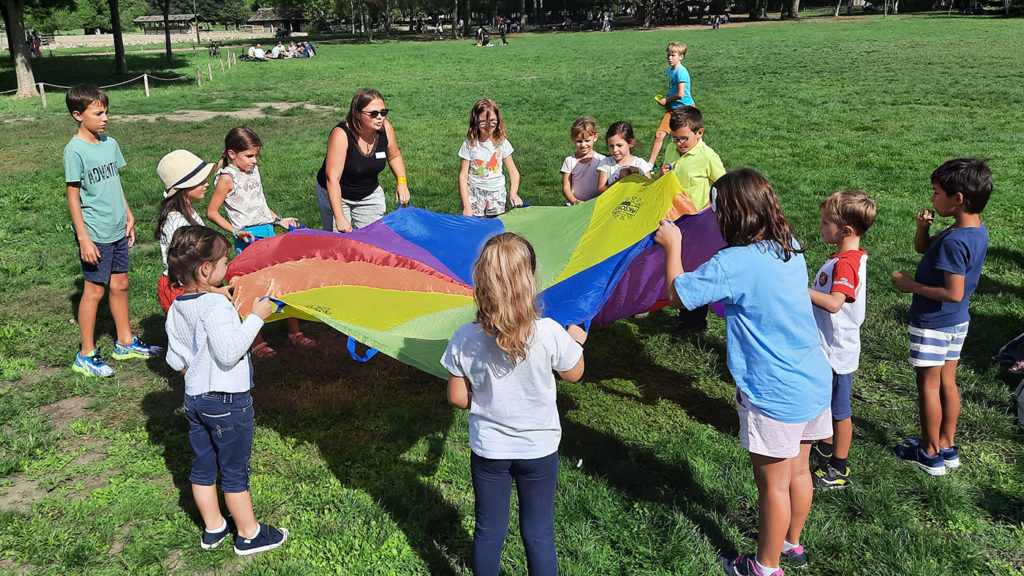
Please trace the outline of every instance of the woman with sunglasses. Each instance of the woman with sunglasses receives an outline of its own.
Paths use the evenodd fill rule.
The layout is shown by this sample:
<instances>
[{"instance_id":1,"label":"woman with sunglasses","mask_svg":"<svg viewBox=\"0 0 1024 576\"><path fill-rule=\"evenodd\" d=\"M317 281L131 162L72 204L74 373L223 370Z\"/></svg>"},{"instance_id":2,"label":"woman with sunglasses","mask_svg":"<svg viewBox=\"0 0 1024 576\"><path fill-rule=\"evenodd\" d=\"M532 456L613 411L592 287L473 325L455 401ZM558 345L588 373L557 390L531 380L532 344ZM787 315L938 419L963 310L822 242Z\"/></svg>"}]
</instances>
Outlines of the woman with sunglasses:
<instances>
[{"instance_id":1,"label":"woman with sunglasses","mask_svg":"<svg viewBox=\"0 0 1024 576\"><path fill-rule=\"evenodd\" d=\"M349 111L344 121L337 124L330 133L325 159L317 175L316 189L323 229L336 232L349 232L356 228L362 228L383 217L386 208L384 192L379 183L379 175L387 164L397 178L396 199L400 205L408 205L410 196L403 159L396 141L393 127L385 118L389 112L380 93L374 89L365 88L359 90L352 99Z\"/></svg>"}]
</instances>

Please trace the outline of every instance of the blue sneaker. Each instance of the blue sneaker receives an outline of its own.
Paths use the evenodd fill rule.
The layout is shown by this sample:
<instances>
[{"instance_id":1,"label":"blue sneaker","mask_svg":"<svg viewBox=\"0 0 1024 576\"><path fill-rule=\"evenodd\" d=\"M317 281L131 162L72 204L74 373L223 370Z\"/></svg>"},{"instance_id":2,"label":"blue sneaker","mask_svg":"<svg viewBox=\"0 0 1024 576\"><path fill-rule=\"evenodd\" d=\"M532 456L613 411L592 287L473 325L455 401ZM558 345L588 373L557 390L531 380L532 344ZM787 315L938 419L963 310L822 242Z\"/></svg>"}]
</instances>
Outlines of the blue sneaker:
<instances>
[{"instance_id":1,"label":"blue sneaker","mask_svg":"<svg viewBox=\"0 0 1024 576\"><path fill-rule=\"evenodd\" d=\"M946 468L956 468L960 466L959 451L959 445L954 445L953 447L947 448L939 447L939 455L942 456ZM909 437L906 440L906 444L910 446L920 446L921 438Z\"/></svg>"},{"instance_id":2,"label":"blue sneaker","mask_svg":"<svg viewBox=\"0 0 1024 576\"><path fill-rule=\"evenodd\" d=\"M265 524L259 523L257 534L251 538L245 538L237 534L235 538L234 549L237 555L249 555L273 549L278 547L286 541L289 533L286 529L281 529Z\"/></svg>"},{"instance_id":3,"label":"blue sneaker","mask_svg":"<svg viewBox=\"0 0 1024 576\"><path fill-rule=\"evenodd\" d=\"M935 476L941 476L946 474L946 468L942 456L938 454L934 455L928 455L917 445L904 444L893 448L894 454L905 462L913 464L930 475Z\"/></svg>"},{"instance_id":4,"label":"blue sneaker","mask_svg":"<svg viewBox=\"0 0 1024 576\"><path fill-rule=\"evenodd\" d=\"M799 545L788 552L784 551L781 553L781 557L787 560L793 568L802 568L808 566L808 560L806 552L802 545Z\"/></svg>"},{"instance_id":5,"label":"blue sneaker","mask_svg":"<svg viewBox=\"0 0 1024 576\"><path fill-rule=\"evenodd\" d=\"M747 554L731 559L721 558L725 573L732 576L761 576L757 567L755 554ZM780 567L770 575L772 576L783 576L784 571Z\"/></svg>"},{"instance_id":6,"label":"blue sneaker","mask_svg":"<svg viewBox=\"0 0 1024 576\"><path fill-rule=\"evenodd\" d=\"M227 515L222 529L214 532L206 530L203 531L200 544L203 549L216 549L220 544L233 529L233 523L231 517Z\"/></svg>"},{"instance_id":7,"label":"blue sneaker","mask_svg":"<svg viewBox=\"0 0 1024 576\"><path fill-rule=\"evenodd\" d=\"M108 365L104 361L98 354L98 350L94 350L87 355L83 357L80 352L76 354L76 358L72 366L73 371L89 376L111 377L116 372Z\"/></svg>"},{"instance_id":8,"label":"blue sneaker","mask_svg":"<svg viewBox=\"0 0 1024 576\"><path fill-rule=\"evenodd\" d=\"M131 343L127 345L120 344L115 341L115 345L113 355L115 359L121 360L133 358L147 358L159 356L165 351L163 347L148 345L135 337Z\"/></svg>"}]
</instances>

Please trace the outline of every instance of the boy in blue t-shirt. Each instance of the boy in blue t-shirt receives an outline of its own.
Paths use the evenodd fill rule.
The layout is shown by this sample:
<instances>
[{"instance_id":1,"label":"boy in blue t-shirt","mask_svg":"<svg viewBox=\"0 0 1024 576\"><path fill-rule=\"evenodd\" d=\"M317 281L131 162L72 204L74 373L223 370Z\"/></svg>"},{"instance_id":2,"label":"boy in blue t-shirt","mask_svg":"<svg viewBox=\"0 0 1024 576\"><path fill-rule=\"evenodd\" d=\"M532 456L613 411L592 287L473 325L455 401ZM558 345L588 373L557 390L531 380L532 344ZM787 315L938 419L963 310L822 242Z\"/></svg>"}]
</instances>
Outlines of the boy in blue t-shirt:
<instances>
[{"instance_id":1,"label":"boy in blue t-shirt","mask_svg":"<svg viewBox=\"0 0 1024 576\"><path fill-rule=\"evenodd\" d=\"M931 200L935 209L918 212L914 248L923 255L913 279L903 270L893 273L893 283L900 292L914 293L909 315L910 361L916 369L922 438L908 438L905 444L893 448L897 456L934 476L945 474L947 469L959 466L958 446L953 442L960 410L960 399L955 380L956 371L961 349L968 330L969 318L968 308L969 300L978 284L988 244L988 233L980 218L992 192L993 184L991 171L983 159L960 158L946 162L932 173L931 180L934 191ZM928 233L936 213L940 216L954 216L955 224L932 237Z\"/></svg>"},{"instance_id":2,"label":"boy in blue t-shirt","mask_svg":"<svg viewBox=\"0 0 1024 576\"><path fill-rule=\"evenodd\" d=\"M80 257L84 280L83 292L78 311L81 347L72 366L73 370L87 375L112 376L114 372L97 353L94 334L98 305L105 292L104 284L109 283L109 303L117 334L113 355L115 359L145 358L162 354L163 348L145 344L133 335L128 315L129 259L128 249L135 243L134 218L128 206L119 178L119 169L127 165L116 141L102 134L108 121L108 96L95 85L80 85L71 88L65 97L68 110L79 125L77 132L64 149L63 158L68 204Z\"/></svg>"},{"instance_id":3,"label":"boy in blue t-shirt","mask_svg":"<svg viewBox=\"0 0 1024 576\"><path fill-rule=\"evenodd\" d=\"M668 87L667 95L659 99L658 103L667 109L656 131L653 147L649 160L649 164L654 165L661 150L665 137L670 131L670 119L672 111L685 105L694 106L694 101L691 95L690 77L688 71L681 63L687 52L687 44L672 42L667 45L667 59L669 66L667 71Z\"/></svg>"}]
</instances>

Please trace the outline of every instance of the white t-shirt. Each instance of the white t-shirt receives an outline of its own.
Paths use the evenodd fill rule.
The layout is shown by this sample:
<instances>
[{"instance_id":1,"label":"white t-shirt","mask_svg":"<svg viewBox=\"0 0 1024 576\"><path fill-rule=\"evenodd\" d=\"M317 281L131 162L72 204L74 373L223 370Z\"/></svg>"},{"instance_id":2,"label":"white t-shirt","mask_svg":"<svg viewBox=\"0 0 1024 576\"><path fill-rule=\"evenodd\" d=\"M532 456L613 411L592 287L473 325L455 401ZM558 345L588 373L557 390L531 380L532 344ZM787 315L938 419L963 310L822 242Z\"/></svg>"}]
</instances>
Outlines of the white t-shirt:
<instances>
[{"instance_id":1,"label":"white t-shirt","mask_svg":"<svg viewBox=\"0 0 1024 576\"><path fill-rule=\"evenodd\" d=\"M526 358L514 365L507 354L476 323L467 323L459 328L450 341L440 362L450 373L468 380L471 392L469 421L471 449L479 456L492 459L532 459L547 456L555 452L560 442L561 430L556 404L556 391L554 371L564 372L576 366L582 356L582 347L554 320L543 318L536 320Z\"/></svg>"},{"instance_id":2,"label":"white t-shirt","mask_svg":"<svg viewBox=\"0 0 1024 576\"><path fill-rule=\"evenodd\" d=\"M593 157L587 162L580 162L574 154L567 156L563 164L560 172L571 174L570 181L573 194L578 200L585 201L598 196L598 167L606 157L600 153L594 152Z\"/></svg>"},{"instance_id":3,"label":"white t-shirt","mask_svg":"<svg viewBox=\"0 0 1024 576\"><path fill-rule=\"evenodd\" d=\"M507 139L503 140L500 146L496 146L492 141L478 141L475 145L471 145L468 139L463 142L458 154L460 158L469 161L469 174L468 183L471 187L482 190L496 191L505 189L505 177L502 169L504 158L513 155L514 149Z\"/></svg>"},{"instance_id":4,"label":"white t-shirt","mask_svg":"<svg viewBox=\"0 0 1024 576\"><path fill-rule=\"evenodd\" d=\"M163 273L166 277L168 268L167 259L168 250L174 233L178 228L191 225L185 217L179 212L175 211L168 214L161 229L160 244L161 251L164 269ZM193 219L200 225L204 225L203 221L194 209L192 215ZM178 193L184 193L180 191Z\"/></svg>"},{"instance_id":5,"label":"white t-shirt","mask_svg":"<svg viewBox=\"0 0 1024 576\"><path fill-rule=\"evenodd\" d=\"M650 173L653 167L644 159L634 155L632 161L628 164L624 166L619 166L613 157L608 157L604 158L596 170L609 174L605 185L610 185L617 181L623 168L634 167L638 169L642 175L646 175Z\"/></svg>"},{"instance_id":6,"label":"white t-shirt","mask_svg":"<svg viewBox=\"0 0 1024 576\"><path fill-rule=\"evenodd\" d=\"M846 296L846 301L835 315L814 305L813 311L823 350L834 372L838 374L849 374L858 369L861 345L860 328L865 318L866 306L866 272L867 252L861 249L831 255L813 280L812 289L827 294L838 291Z\"/></svg>"}]
</instances>

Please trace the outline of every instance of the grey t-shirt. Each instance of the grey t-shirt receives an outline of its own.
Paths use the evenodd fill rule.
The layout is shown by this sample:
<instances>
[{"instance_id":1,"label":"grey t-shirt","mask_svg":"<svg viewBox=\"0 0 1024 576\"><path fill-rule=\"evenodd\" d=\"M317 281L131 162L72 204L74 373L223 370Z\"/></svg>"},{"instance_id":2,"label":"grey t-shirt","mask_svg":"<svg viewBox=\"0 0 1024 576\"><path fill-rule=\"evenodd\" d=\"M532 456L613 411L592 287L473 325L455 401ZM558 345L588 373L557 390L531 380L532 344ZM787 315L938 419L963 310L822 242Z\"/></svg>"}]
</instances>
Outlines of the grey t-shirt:
<instances>
[{"instance_id":1,"label":"grey t-shirt","mask_svg":"<svg viewBox=\"0 0 1024 576\"><path fill-rule=\"evenodd\" d=\"M534 459L550 455L557 450L560 441L561 429L556 404L555 371L563 372L574 368L582 356L582 347L554 320L543 318L536 320L526 358L515 364L476 323L467 323L460 327L450 341L441 363L452 375L467 378L471 392L469 423L471 449L477 455L491 459Z\"/></svg>"}]
</instances>

